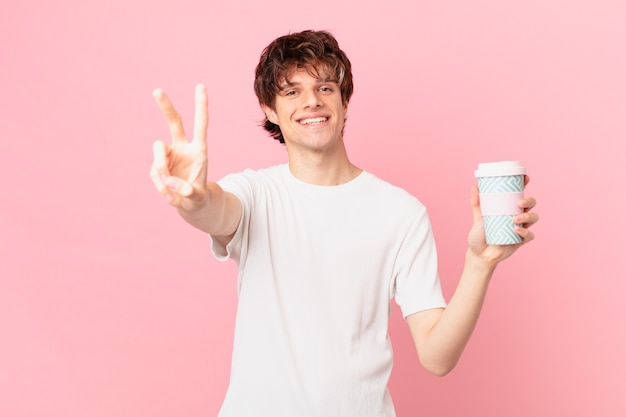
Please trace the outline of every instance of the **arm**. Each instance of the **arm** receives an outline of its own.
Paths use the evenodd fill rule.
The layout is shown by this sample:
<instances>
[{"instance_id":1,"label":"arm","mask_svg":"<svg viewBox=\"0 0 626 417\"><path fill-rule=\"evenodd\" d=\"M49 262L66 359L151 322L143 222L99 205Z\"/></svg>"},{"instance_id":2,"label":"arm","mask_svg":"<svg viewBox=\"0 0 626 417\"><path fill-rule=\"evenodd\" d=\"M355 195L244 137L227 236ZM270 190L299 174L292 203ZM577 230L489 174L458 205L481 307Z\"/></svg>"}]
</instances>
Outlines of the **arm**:
<instances>
[{"instance_id":1,"label":"arm","mask_svg":"<svg viewBox=\"0 0 626 417\"><path fill-rule=\"evenodd\" d=\"M154 159L150 174L156 188L172 206L176 207L181 216L194 227L211 234L226 244L235 233L241 214L241 206L239 200L233 195L224 191L216 182L207 182L207 151L208 101L206 88L200 84L196 88L196 103L193 140L189 141L185 134L181 117L165 93L158 88L153 94L158 106L168 122L172 141L170 145L160 141L155 142L153 147Z\"/></svg>"},{"instance_id":2,"label":"arm","mask_svg":"<svg viewBox=\"0 0 626 417\"><path fill-rule=\"evenodd\" d=\"M469 247L466 253L464 268L458 285L446 309L436 309L419 312L407 317L407 322L422 365L431 373L441 376L451 371L457 363L474 329L482 307L490 280L498 263L512 255L518 248L532 240L535 236L527 229L538 221L538 214L529 212L536 204L535 198L527 197L520 200L520 205L525 211L514 220L525 227L517 227L517 232L523 239L522 243L515 245L505 245L499 246L486 244L477 188L473 186L471 201L474 222L469 237Z\"/></svg>"}]
</instances>

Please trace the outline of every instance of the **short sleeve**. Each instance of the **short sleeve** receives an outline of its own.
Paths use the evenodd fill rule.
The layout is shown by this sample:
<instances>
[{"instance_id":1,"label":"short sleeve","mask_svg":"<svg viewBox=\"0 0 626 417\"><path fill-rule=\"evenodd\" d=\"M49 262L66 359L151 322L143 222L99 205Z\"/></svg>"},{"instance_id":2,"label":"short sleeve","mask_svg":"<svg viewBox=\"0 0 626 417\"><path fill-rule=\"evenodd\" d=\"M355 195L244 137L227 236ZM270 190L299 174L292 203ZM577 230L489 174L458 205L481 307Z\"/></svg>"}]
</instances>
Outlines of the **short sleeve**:
<instances>
[{"instance_id":1,"label":"short sleeve","mask_svg":"<svg viewBox=\"0 0 626 417\"><path fill-rule=\"evenodd\" d=\"M210 235L211 241L211 251L216 259L220 261L225 261L231 258L238 263L245 252L245 244L247 238L252 208L252 200L253 196L252 185L245 171L244 173L230 174L217 182L225 192L229 192L236 196L240 201L242 208L242 214L236 231L232 239L225 247L222 245Z\"/></svg>"},{"instance_id":2,"label":"short sleeve","mask_svg":"<svg viewBox=\"0 0 626 417\"><path fill-rule=\"evenodd\" d=\"M436 308L447 307L443 296L438 271L438 263L437 252L430 222L425 208L421 206L413 217L408 226L396 259L394 294L396 302L400 307L404 318L419 311Z\"/></svg>"}]
</instances>

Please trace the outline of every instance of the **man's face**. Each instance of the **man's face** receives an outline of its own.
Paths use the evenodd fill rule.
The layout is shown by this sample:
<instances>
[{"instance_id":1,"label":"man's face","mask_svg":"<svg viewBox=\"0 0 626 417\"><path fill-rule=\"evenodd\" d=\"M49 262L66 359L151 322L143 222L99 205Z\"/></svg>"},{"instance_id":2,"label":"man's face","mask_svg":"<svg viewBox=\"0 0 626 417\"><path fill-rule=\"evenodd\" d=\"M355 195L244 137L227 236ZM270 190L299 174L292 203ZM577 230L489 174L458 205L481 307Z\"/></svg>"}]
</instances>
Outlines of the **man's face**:
<instances>
[{"instance_id":1,"label":"man's face","mask_svg":"<svg viewBox=\"0 0 626 417\"><path fill-rule=\"evenodd\" d=\"M269 120L273 123L279 125L288 149L306 149L314 151L332 151L336 145L342 143L342 132L344 124L346 108L343 104L339 85L322 74L317 77L313 77L304 69L294 69L289 74L288 80L282 80L280 90L276 96L274 109L264 106L264 110Z\"/></svg>"}]
</instances>

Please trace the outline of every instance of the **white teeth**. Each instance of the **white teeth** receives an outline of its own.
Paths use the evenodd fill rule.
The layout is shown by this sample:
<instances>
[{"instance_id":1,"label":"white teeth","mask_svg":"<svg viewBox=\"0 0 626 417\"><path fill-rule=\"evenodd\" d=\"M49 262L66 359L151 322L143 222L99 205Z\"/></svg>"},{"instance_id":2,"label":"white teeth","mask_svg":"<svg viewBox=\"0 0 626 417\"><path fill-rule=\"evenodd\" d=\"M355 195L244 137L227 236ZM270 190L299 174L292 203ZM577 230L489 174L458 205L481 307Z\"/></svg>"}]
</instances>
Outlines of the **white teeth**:
<instances>
[{"instance_id":1,"label":"white teeth","mask_svg":"<svg viewBox=\"0 0 626 417\"><path fill-rule=\"evenodd\" d=\"M314 118L309 118L301 120L300 123L304 125L310 124L314 124L323 122L327 120L327 117L318 117Z\"/></svg>"}]
</instances>

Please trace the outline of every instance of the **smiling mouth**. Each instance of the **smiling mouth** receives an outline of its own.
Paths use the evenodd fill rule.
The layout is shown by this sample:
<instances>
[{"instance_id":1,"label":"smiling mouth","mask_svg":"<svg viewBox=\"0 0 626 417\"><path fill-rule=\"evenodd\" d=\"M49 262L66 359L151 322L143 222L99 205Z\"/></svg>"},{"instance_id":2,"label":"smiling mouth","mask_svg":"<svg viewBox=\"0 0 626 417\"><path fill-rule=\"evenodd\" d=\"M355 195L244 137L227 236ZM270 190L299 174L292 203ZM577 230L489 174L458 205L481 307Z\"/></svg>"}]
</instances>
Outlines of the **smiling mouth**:
<instances>
[{"instance_id":1,"label":"smiling mouth","mask_svg":"<svg viewBox=\"0 0 626 417\"><path fill-rule=\"evenodd\" d=\"M305 125L313 125L322 123L328 120L328 118L326 117L317 117L313 118L306 118L299 121L300 124Z\"/></svg>"}]
</instances>

